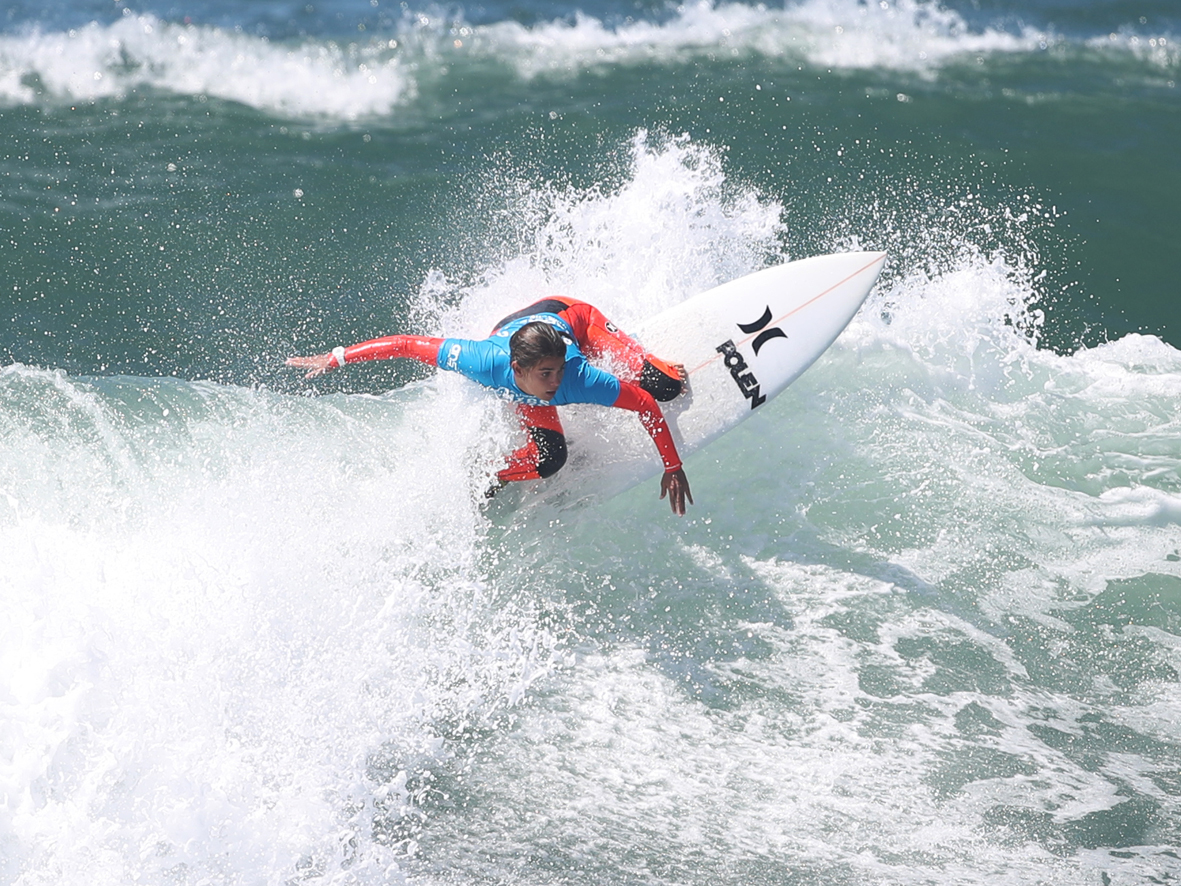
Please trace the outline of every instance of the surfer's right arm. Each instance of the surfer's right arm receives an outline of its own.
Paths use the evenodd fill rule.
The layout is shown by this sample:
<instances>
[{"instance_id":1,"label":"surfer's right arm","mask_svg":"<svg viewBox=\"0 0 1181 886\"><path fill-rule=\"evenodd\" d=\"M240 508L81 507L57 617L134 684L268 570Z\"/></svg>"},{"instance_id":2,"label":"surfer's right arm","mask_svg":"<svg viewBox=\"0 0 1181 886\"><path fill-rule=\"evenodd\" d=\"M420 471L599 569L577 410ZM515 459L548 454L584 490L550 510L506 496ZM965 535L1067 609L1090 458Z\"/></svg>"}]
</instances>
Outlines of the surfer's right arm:
<instances>
[{"instance_id":1,"label":"surfer's right arm","mask_svg":"<svg viewBox=\"0 0 1181 886\"><path fill-rule=\"evenodd\" d=\"M673 439L659 406L649 392L639 386L625 382L619 382L619 396L612 406L638 413L641 423L655 444L665 467L665 472L661 481L661 499L668 497L673 513L684 516L686 499L693 503L688 481Z\"/></svg>"},{"instance_id":2,"label":"surfer's right arm","mask_svg":"<svg viewBox=\"0 0 1181 886\"><path fill-rule=\"evenodd\" d=\"M431 366L438 366L438 352L445 339L424 336L395 335L371 340L346 347L338 347L327 353L304 357L291 357L286 360L286 365L307 370L305 377L312 378L349 363L397 358L413 359Z\"/></svg>"}]
</instances>

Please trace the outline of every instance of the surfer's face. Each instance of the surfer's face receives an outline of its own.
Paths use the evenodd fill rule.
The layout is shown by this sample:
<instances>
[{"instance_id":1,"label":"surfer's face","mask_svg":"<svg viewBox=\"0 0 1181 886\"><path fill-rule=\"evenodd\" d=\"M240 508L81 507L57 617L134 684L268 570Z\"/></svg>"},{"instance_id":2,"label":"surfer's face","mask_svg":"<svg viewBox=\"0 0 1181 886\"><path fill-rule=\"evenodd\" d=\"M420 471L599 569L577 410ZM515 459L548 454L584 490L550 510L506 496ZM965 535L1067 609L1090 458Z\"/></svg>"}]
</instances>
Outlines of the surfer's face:
<instances>
[{"instance_id":1,"label":"surfer's face","mask_svg":"<svg viewBox=\"0 0 1181 886\"><path fill-rule=\"evenodd\" d=\"M517 363L513 362L514 379L517 385L524 393L545 401L552 400L562 382L565 366L564 358L548 357L541 360L527 369L521 369Z\"/></svg>"}]
</instances>

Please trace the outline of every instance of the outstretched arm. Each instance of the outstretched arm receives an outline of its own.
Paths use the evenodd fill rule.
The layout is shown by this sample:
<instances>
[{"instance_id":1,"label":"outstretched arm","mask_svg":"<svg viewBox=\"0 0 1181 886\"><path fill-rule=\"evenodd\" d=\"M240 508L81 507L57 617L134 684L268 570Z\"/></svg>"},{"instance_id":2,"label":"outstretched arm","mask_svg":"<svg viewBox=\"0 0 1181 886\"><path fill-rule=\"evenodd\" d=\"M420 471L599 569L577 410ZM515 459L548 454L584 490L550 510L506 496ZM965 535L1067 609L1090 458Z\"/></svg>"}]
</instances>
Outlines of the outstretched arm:
<instances>
[{"instance_id":1,"label":"outstretched arm","mask_svg":"<svg viewBox=\"0 0 1181 886\"><path fill-rule=\"evenodd\" d=\"M637 412L643 425L657 447L666 468L661 483L661 500L669 496L671 509L678 515L684 515L686 498L692 505L691 491L672 437L662 413L651 394L636 385L621 381L619 396L613 406Z\"/></svg>"},{"instance_id":2,"label":"outstretched arm","mask_svg":"<svg viewBox=\"0 0 1181 886\"><path fill-rule=\"evenodd\" d=\"M347 347L338 347L328 353L304 357L291 357L286 360L286 365L307 370L306 378L314 377L349 363L380 359L403 358L414 359L432 366L437 365L437 356L444 339L422 336L395 335L364 342Z\"/></svg>"}]
</instances>

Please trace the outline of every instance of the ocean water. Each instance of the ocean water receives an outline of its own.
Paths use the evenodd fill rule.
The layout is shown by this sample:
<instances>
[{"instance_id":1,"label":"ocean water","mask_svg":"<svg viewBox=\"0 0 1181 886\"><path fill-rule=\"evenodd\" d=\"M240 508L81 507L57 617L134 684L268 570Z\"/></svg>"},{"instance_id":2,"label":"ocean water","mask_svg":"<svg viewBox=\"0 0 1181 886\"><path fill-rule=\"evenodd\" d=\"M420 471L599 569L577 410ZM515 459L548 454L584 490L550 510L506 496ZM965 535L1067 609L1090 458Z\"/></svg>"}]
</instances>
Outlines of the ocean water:
<instances>
[{"instance_id":1,"label":"ocean water","mask_svg":"<svg viewBox=\"0 0 1181 886\"><path fill-rule=\"evenodd\" d=\"M1181 328L1177 320L1181 181L1181 9L1166 0L662 2L495 2L6 0L0 4L0 806L0 884L295 884L797 886L1174 883L1181 880ZM844 249L887 249L891 260L866 306L831 350L782 396L685 464L697 504L677 520L652 483L569 510L486 508L479 491L514 435L503 405L464 381L405 365L365 364L308 383L281 365L284 357L398 331L478 335L507 311L555 291L596 302L624 328L705 288L778 261Z\"/></svg>"}]
</instances>

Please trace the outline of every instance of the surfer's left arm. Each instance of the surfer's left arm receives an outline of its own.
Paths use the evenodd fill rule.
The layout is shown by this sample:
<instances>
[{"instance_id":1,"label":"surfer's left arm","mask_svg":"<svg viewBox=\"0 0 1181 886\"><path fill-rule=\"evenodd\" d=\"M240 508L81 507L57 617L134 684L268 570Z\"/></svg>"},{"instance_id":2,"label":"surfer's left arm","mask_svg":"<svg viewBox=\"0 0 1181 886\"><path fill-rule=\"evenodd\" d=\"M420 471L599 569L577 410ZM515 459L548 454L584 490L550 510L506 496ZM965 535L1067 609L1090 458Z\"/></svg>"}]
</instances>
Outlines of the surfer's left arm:
<instances>
[{"instance_id":1,"label":"surfer's left arm","mask_svg":"<svg viewBox=\"0 0 1181 886\"><path fill-rule=\"evenodd\" d=\"M674 442L662 413L654 398L646 391L637 385L621 381L619 395L612 406L638 412L642 424L656 445L665 467L665 472L661 481L661 499L668 497L673 512L679 515L685 515L686 501L693 503L689 484Z\"/></svg>"},{"instance_id":2,"label":"surfer's left arm","mask_svg":"<svg viewBox=\"0 0 1181 886\"><path fill-rule=\"evenodd\" d=\"M381 359L402 358L412 359L436 367L439 349L444 339L425 336L395 335L364 342L347 347L338 347L328 353L305 357L291 357L286 360L286 365L308 370L305 377L311 378L350 363Z\"/></svg>"}]
</instances>

